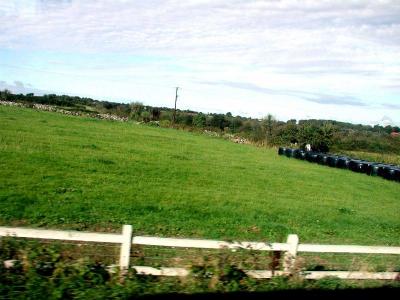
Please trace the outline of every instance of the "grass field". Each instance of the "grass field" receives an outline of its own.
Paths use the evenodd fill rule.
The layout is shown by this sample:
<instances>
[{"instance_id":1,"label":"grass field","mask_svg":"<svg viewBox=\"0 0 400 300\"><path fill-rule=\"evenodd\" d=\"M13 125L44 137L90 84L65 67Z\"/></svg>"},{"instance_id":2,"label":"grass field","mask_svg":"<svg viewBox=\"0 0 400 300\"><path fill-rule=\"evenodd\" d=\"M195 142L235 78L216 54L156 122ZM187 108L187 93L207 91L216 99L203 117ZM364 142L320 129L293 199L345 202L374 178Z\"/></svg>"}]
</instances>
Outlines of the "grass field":
<instances>
[{"instance_id":1,"label":"grass field","mask_svg":"<svg viewBox=\"0 0 400 300\"><path fill-rule=\"evenodd\" d=\"M257 240L284 241L288 233L298 233L302 242L329 243L344 243L398 245L400 236L400 183L278 156L275 150L237 144L221 139L176 130L69 116L20 108L0 106L0 224L82 230L119 231L122 224L132 224L136 233L151 235L214 238L234 240Z\"/></svg>"}]
</instances>

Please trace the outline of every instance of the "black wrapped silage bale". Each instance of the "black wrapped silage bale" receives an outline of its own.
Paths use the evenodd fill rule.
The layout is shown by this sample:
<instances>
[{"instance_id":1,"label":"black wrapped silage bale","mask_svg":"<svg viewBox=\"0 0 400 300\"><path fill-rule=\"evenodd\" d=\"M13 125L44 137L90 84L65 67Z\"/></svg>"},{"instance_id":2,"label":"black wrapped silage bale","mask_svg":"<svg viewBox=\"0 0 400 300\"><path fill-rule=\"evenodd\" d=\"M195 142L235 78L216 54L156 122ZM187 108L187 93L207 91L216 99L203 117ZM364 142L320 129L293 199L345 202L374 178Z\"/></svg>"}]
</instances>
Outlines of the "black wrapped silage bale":
<instances>
[{"instance_id":1,"label":"black wrapped silage bale","mask_svg":"<svg viewBox=\"0 0 400 300\"><path fill-rule=\"evenodd\" d=\"M285 155L286 148L284 147L279 147L278 152L279 155Z\"/></svg>"},{"instance_id":2,"label":"black wrapped silage bale","mask_svg":"<svg viewBox=\"0 0 400 300\"><path fill-rule=\"evenodd\" d=\"M285 155L290 158L291 157L293 157L295 149L287 148L286 147Z\"/></svg>"},{"instance_id":3,"label":"black wrapped silage bale","mask_svg":"<svg viewBox=\"0 0 400 300\"><path fill-rule=\"evenodd\" d=\"M350 159L347 157L339 157L337 163L337 167L340 168L347 169L349 167Z\"/></svg>"},{"instance_id":4,"label":"black wrapped silage bale","mask_svg":"<svg viewBox=\"0 0 400 300\"><path fill-rule=\"evenodd\" d=\"M362 173L370 175L374 171L372 170L374 163L367 161L355 159L349 159L348 165L348 169L352 170L353 172Z\"/></svg>"},{"instance_id":5,"label":"black wrapped silage bale","mask_svg":"<svg viewBox=\"0 0 400 300\"><path fill-rule=\"evenodd\" d=\"M365 174L370 175L372 166L374 164L371 162L362 160L359 164L358 169L360 173L364 173Z\"/></svg>"},{"instance_id":6,"label":"black wrapped silage bale","mask_svg":"<svg viewBox=\"0 0 400 300\"><path fill-rule=\"evenodd\" d=\"M396 174L396 167L392 165L387 165L384 169L383 176L385 179L390 180L395 180Z\"/></svg>"},{"instance_id":7,"label":"black wrapped silage bale","mask_svg":"<svg viewBox=\"0 0 400 300\"><path fill-rule=\"evenodd\" d=\"M382 166L378 169L378 173L377 175L381 177L385 178L387 177L387 173L388 169L390 166L391 165L384 164L379 165Z\"/></svg>"},{"instance_id":8,"label":"black wrapped silage bale","mask_svg":"<svg viewBox=\"0 0 400 300\"><path fill-rule=\"evenodd\" d=\"M349 169L355 172L361 172L362 166L362 161L357 159L351 159L348 166Z\"/></svg>"},{"instance_id":9,"label":"black wrapped silage bale","mask_svg":"<svg viewBox=\"0 0 400 300\"><path fill-rule=\"evenodd\" d=\"M317 157L317 162L318 164L327 165L328 155L324 153L319 153Z\"/></svg>"},{"instance_id":10,"label":"black wrapped silage bale","mask_svg":"<svg viewBox=\"0 0 400 300\"><path fill-rule=\"evenodd\" d=\"M383 164L377 163L373 164L372 163L371 168L370 175L373 176L379 176L380 173L382 173L382 168L384 167Z\"/></svg>"},{"instance_id":11,"label":"black wrapped silage bale","mask_svg":"<svg viewBox=\"0 0 400 300\"><path fill-rule=\"evenodd\" d=\"M314 152L307 152L306 155L306 160L310 162L317 162L318 158L318 153Z\"/></svg>"},{"instance_id":12,"label":"black wrapped silage bale","mask_svg":"<svg viewBox=\"0 0 400 300\"><path fill-rule=\"evenodd\" d=\"M316 163L318 160L318 153L314 153L313 155L312 153L312 161Z\"/></svg>"},{"instance_id":13,"label":"black wrapped silage bale","mask_svg":"<svg viewBox=\"0 0 400 300\"><path fill-rule=\"evenodd\" d=\"M394 167L392 167L388 169L388 175L387 179L390 180L395 180L396 172L396 168Z\"/></svg>"},{"instance_id":14,"label":"black wrapped silage bale","mask_svg":"<svg viewBox=\"0 0 400 300\"><path fill-rule=\"evenodd\" d=\"M354 169L353 171L360 173L367 173L368 163L368 162L361 160L360 160L354 165Z\"/></svg>"},{"instance_id":15,"label":"black wrapped silage bale","mask_svg":"<svg viewBox=\"0 0 400 300\"><path fill-rule=\"evenodd\" d=\"M311 161L311 152L306 152L306 155L305 160L309 161L310 163Z\"/></svg>"},{"instance_id":16,"label":"black wrapped silage bale","mask_svg":"<svg viewBox=\"0 0 400 300\"><path fill-rule=\"evenodd\" d=\"M395 168L394 180L398 182L400 182L400 167L396 167L398 168Z\"/></svg>"},{"instance_id":17,"label":"black wrapped silage bale","mask_svg":"<svg viewBox=\"0 0 400 300\"><path fill-rule=\"evenodd\" d=\"M301 150L299 149L295 149L294 153L293 154L294 156L293 157L297 159L300 159L301 157Z\"/></svg>"},{"instance_id":18,"label":"black wrapped silage bale","mask_svg":"<svg viewBox=\"0 0 400 300\"><path fill-rule=\"evenodd\" d=\"M297 158L298 159L300 155L300 149L293 149L292 153L292 157L295 158Z\"/></svg>"},{"instance_id":19,"label":"black wrapped silage bale","mask_svg":"<svg viewBox=\"0 0 400 300\"><path fill-rule=\"evenodd\" d=\"M327 159L327 165L331 167L337 167L337 165L339 157L334 155L329 155Z\"/></svg>"},{"instance_id":20,"label":"black wrapped silage bale","mask_svg":"<svg viewBox=\"0 0 400 300\"><path fill-rule=\"evenodd\" d=\"M368 161L364 161L364 171L362 171L368 175L372 175L374 165L376 165L376 163Z\"/></svg>"},{"instance_id":21,"label":"black wrapped silage bale","mask_svg":"<svg viewBox=\"0 0 400 300\"><path fill-rule=\"evenodd\" d=\"M306 152L304 150L298 149L297 150L295 153L295 158L302 160L304 160L306 157Z\"/></svg>"}]
</instances>

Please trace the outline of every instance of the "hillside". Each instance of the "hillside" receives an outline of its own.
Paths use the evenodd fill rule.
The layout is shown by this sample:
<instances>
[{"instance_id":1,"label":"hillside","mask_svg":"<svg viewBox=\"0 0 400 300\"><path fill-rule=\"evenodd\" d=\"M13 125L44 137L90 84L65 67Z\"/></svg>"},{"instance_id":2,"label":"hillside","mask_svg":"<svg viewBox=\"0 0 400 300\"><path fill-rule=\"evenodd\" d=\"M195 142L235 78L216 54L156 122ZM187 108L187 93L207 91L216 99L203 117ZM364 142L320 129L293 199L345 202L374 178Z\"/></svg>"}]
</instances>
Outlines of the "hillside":
<instances>
[{"instance_id":1,"label":"hillside","mask_svg":"<svg viewBox=\"0 0 400 300\"><path fill-rule=\"evenodd\" d=\"M220 134L231 135L257 145L265 145L271 147L297 145L304 148L309 142L316 151L350 154L356 158L365 159L375 158L381 162L393 164L400 164L400 128L393 124L384 126L379 125L367 125L347 123L334 120L326 120L314 119L298 120L292 119L285 122L276 119L270 114L261 119L241 116L234 116L229 112L225 114L215 113L205 113L188 110L178 110L174 119L174 109L166 107L151 107L140 102L122 103L97 100L75 96L48 94L39 96L32 94L12 94L9 90L0 91L0 101L10 102L27 107L35 107L43 110L58 111L73 115L93 116L99 118L106 118L136 121L167 128L171 127L193 131L202 131L207 130Z\"/></svg>"},{"instance_id":2,"label":"hillside","mask_svg":"<svg viewBox=\"0 0 400 300\"><path fill-rule=\"evenodd\" d=\"M398 244L400 225L398 217L400 210L400 185L394 182L278 156L274 150L232 143L221 139L165 128L156 128L127 122L123 123L69 116L21 108L0 106L0 224L87 230L120 230L120 224L132 224L136 233L176 236L233 239L284 240L288 233L297 233L302 241L325 243Z\"/></svg>"}]
</instances>

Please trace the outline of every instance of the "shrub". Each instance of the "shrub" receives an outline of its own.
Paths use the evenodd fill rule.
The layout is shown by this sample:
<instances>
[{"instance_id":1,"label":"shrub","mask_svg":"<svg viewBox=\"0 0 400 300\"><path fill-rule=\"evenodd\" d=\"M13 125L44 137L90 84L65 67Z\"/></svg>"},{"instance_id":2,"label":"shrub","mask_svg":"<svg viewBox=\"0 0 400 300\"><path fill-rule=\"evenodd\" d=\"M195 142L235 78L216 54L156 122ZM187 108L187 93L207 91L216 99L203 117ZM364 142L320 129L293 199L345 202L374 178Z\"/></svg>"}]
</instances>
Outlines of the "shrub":
<instances>
[{"instance_id":1,"label":"shrub","mask_svg":"<svg viewBox=\"0 0 400 300\"><path fill-rule=\"evenodd\" d=\"M143 111L140 116L141 120L146 123L149 122L150 122L150 113L147 111Z\"/></svg>"},{"instance_id":2,"label":"shrub","mask_svg":"<svg viewBox=\"0 0 400 300\"><path fill-rule=\"evenodd\" d=\"M160 128L161 127L167 128L171 126L171 121L169 120L163 120L159 121Z\"/></svg>"},{"instance_id":3,"label":"shrub","mask_svg":"<svg viewBox=\"0 0 400 300\"><path fill-rule=\"evenodd\" d=\"M206 126L206 116L202 113L198 113L200 114L195 115L193 119L193 125L197 127L201 127L201 128Z\"/></svg>"}]
</instances>

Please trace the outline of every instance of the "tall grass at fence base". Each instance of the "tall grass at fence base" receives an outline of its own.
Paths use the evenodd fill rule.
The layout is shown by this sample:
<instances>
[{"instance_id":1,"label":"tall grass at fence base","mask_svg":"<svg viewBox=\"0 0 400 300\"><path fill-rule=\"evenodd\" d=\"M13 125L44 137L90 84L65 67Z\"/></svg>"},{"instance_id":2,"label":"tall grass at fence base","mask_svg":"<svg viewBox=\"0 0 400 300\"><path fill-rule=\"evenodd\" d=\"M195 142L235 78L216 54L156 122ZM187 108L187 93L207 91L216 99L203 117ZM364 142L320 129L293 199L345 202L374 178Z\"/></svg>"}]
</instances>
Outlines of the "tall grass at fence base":
<instances>
[{"instance_id":1,"label":"tall grass at fence base","mask_svg":"<svg viewBox=\"0 0 400 300\"><path fill-rule=\"evenodd\" d=\"M60 254L63 245L41 244L26 240L17 240L9 238L1 238L0 243L0 299L123 299L129 299L133 297L148 295L167 295L173 293L187 294L202 293L260 292L290 290L296 291L303 290L341 290L359 288L383 287L400 288L399 281L384 282L372 281L357 282L353 281L346 281L335 278L327 278L316 281L307 281L299 277L275 277L269 280L256 280L248 277L239 265L233 264L230 257L222 254L213 259L205 260L192 266L190 276L182 278L170 278L139 275L132 268L126 273L123 282L119 273L109 273L107 267L99 261L89 256L78 259ZM4 265L4 261L10 257L14 258L17 263L7 269Z\"/></svg>"}]
</instances>

